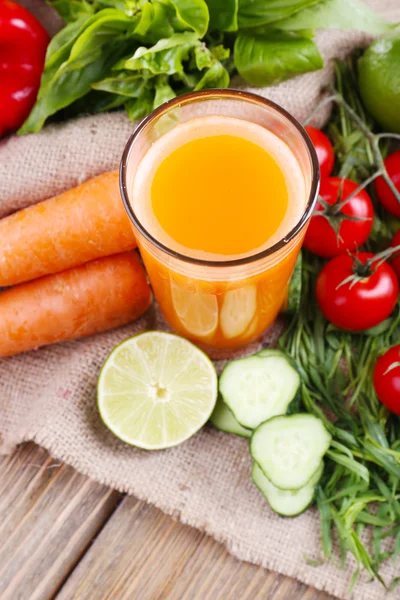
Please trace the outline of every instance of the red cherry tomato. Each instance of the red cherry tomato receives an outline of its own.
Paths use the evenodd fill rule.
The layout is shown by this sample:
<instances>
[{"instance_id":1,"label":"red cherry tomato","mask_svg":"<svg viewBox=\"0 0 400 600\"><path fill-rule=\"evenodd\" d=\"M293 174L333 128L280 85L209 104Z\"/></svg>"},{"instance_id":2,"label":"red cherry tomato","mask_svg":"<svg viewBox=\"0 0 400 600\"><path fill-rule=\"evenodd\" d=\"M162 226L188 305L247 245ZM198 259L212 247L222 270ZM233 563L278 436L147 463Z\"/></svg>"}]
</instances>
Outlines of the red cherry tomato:
<instances>
[{"instance_id":1,"label":"red cherry tomato","mask_svg":"<svg viewBox=\"0 0 400 600\"><path fill-rule=\"evenodd\" d=\"M368 194L365 190L360 191L346 203L346 198L359 186L351 180L332 177L322 180L319 193L324 202L333 207L327 209L318 201L305 236L304 245L311 252L324 258L329 258L347 253L355 250L364 244L370 235L373 223L374 210L372 201ZM346 215L355 218L360 220L346 219ZM324 214L317 214L324 210ZM334 229L335 224L339 231ZM342 192L340 197L340 188Z\"/></svg>"},{"instance_id":2,"label":"red cherry tomato","mask_svg":"<svg viewBox=\"0 0 400 600\"><path fill-rule=\"evenodd\" d=\"M396 273L400 281L400 252L395 254L395 258L391 261L392 266ZM393 247L400 246L400 229L399 229L393 238L391 245Z\"/></svg>"},{"instance_id":3,"label":"red cherry tomato","mask_svg":"<svg viewBox=\"0 0 400 600\"><path fill-rule=\"evenodd\" d=\"M362 331L378 325L390 315L396 304L399 292L399 286L396 275L390 265L385 262L376 266L372 265L371 273L360 280L344 281L354 274L357 267L356 261L354 257L348 255L336 257L324 265L317 279L316 288L316 296L319 307L325 317L337 327L351 331ZM375 254L363 252L357 255L357 260L364 265L367 260L373 258Z\"/></svg>"},{"instance_id":4,"label":"red cherry tomato","mask_svg":"<svg viewBox=\"0 0 400 600\"><path fill-rule=\"evenodd\" d=\"M334 165L334 149L328 137L320 130L311 126L304 127L307 132L315 147L320 167L321 178L329 177L332 172Z\"/></svg>"},{"instance_id":5,"label":"red cherry tomato","mask_svg":"<svg viewBox=\"0 0 400 600\"><path fill-rule=\"evenodd\" d=\"M375 188L377 196L382 205L386 208L386 210L397 217L400 217L400 204L382 176L379 176L375 181ZM400 151L397 151L389 155L388 155L384 162L388 173L396 189L400 192Z\"/></svg>"},{"instance_id":6,"label":"red cherry tomato","mask_svg":"<svg viewBox=\"0 0 400 600\"><path fill-rule=\"evenodd\" d=\"M391 348L382 356L377 361L374 370L373 377L374 385L376 393L379 399L389 410L400 416L400 344Z\"/></svg>"}]
</instances>

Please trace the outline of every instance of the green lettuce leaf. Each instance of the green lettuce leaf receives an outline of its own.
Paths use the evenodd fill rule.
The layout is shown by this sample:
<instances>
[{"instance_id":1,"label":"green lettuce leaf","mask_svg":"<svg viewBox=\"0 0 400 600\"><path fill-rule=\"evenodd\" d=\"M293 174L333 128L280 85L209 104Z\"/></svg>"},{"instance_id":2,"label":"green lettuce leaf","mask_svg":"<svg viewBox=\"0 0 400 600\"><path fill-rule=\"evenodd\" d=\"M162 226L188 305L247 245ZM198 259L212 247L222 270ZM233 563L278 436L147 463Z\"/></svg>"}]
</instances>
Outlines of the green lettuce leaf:
<instances>
[{"instance_id":1,"label":"green lettuce leaf","mask_svg":"<svg viewBox=\"0 0 400 600\"><path fill-rule=\"evenodd\" d=\"M133 99L126 102L125 107L127 113L130 120L134 121L144 117L148 114L153 110L154 100L154 90L147 88L143 92L137 99Z\"/></svg>"},{"instance_id":2,"label":"green lettuce leaf","mask_svg":"<svg viewBox=\"0 0 400 600\"><path fill-rule=\"evenodd\" d=\"M208 5L210 16L210 20L209 29L213 30L232 31L236 31L238 28L238 18L239 0L206 0Z\"/></svg>"},{"instance_id":3,"label":"green lettuce leaf","mask_svg":"<svg viewBox=\"0 0 400 600\"><path fill-rule=\"evenodd\" d=\"M68 23L74 22L82 17L88 17L94 14L95 10L93 4L91 4L85 0L58 0L50 1L46 2L55 9L61 17L63 19Z\"/></svg>"},{"instance_id":4,"label":"green lettuce leaf","mask_svg":"<svg viewBox=\"0 0 400 600\"><path fill-rule=\"evenodd\" d=\"M155 81L155 93L153 105L153 109L154 109L166 102L176 97L176 93L168 83L168 77L164 76L158 76Z\"/></svg>"},{"instance_id":5,"label":"green lettuce leaf","mask_svg":"<svg viewBox=\"0 0 400 600\"><path fill-rule=\"evenodd\" d=\"M238 23L239 29L243 29L248 28L271 24L277 21L288 18L307 7L311 7L321 1L319 0L239 0ZM304 28L312 27L307 25Z\"/></svg>"},{"instance_id":6,"label":"green lettuce leaf","mask_svg":"<svg viewBox=\"0 0 400 600\"><path fill-rule=\"evenodd\" d=\"M385 33L392 29L395 25L386 20L368 7L365 3L358 0L320 0L317 4L300 11L294 15L276 24L276 27L287 30L299 30L309 28L326 28L349 29L359 30L378 35Z\"/></svg>"},{"instance_id":7,"label":"green lettuce leaf","mask_svg":"<svg viewBox=\"0 0 400 600\"><path fill-rule=\"evenodd\" d=\"M197 90L212 88L225 88L229 86L230 79L228 71L224 68L220 62L216 61L205 73L201 78L197 84L194 89Z\"/></svg>"},{"instance_id":8,"label":"green lettuce leaf","mask_svg":"<svg viewBox=\"0 0 400 600\"><path fill-rule=\"evenodd\" d=\"M323 61L316 45L311 39L288 33L275 31L270 33L267 37L241 32L236 39L234 49L234 61L239 74L249 83L256 86L263 86L276 84L298 74L320 69L323 65Z\"/></svg>"},{"instance_id":9,"label":"green lettuce leaf","mask_svg":"<svg viewBox=\"0 0 400 600\"><path fill-rule=\"evenodd\" d=\"M35 132L40 130L48 117L69 105L86 94L91 90L91 84L102 79L106 76L119 53L127 49L124 45L125 34L130 18L120 11L111 9L107 9L96 14L97 20L90 25L78 38L73 45L68 59L45 81L45 86L41 86L36 103L28 118L20 129L19 134Z\"/></svg>"},{"instance_id":10,"label":"green lettuce leaf","mask_svg":"<svg viewBox=\"0 0 400 600\"><path fill-rule=\"evenodd\" d=\"M204 0L169 0L169 3L174 6L178 18L185 29L189 28L195 32L200 38L204 36L207 31L209 22L209 12L207 4Z\"/></svg>"},{"instance_id":11,"label":"green lettuce leaf","mask_svg":"<svg viewBox=\"0 0 400 600\"><path fill-rule=\"evenodd\" d=\"M183 70L183 61L188 60L190 50L201 43L194 32L185 32L183 33L175 33L169 38L160 40L159 42L150 48L144 47L139 47L131 58L125 61L122 65L118 63L117 68L121 66L125 69L134 71L145 69L151 73L156 75L161 74L173 74Z\"/></svg>"},{"instance_id":12,"label":"green lettuce leaf","mask_svg":"<svg viewBox=\"0 0 400 600\"><path fill-rule=\"evenodd\" d=\"M137 98L142 94L147 84L147 79L146 74L142 72L137 74L133 74L129 71L120 73L114 77L106 78L98 82L92 84L91 87L95 90L99 90L113 94L121 95L130 98Z\"/></svg>"}]
</instances>

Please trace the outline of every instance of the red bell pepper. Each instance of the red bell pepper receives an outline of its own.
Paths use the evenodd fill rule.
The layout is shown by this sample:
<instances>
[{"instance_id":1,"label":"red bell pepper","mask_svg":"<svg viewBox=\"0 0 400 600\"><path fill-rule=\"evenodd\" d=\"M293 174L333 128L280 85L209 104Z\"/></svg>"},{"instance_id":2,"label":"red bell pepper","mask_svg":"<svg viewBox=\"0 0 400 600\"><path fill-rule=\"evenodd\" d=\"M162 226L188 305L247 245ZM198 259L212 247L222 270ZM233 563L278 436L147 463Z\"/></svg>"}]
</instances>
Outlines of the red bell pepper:
<instances>
[{"instance_id":1,"label":"red bell pepper","mask_svg":"<svg viewBox=\"0 0 400 600\"><path fill-rule=\"evenodd\" d=\"M17 129L23 123L28 116L35 102L39 87L45 59L46 49L49 42L49 37L45 29L29 11L19 4L11 0L0 0L0 138L5 132Z\"/></svg>"}]
</instances>

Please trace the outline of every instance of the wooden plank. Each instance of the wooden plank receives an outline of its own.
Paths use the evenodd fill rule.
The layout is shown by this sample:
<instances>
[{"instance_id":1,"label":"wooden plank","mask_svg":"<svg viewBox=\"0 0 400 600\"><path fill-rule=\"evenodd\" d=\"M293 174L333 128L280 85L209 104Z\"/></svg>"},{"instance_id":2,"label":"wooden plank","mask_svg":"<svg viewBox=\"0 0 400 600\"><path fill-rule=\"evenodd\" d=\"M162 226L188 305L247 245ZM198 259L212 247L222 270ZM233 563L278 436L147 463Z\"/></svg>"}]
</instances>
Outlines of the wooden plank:
<instances>
[{"instance_id":1,"label":"wooden plank","mask_svg":"<svg viewBox=\"0 0 400 600\"><path fill-rule=\"evenodd\" d=\"M278 600L334 600L332 596L317 591L292 579L270 572L251 564L242 562L233 557L218 543L197 530L174 521L157 509L126 496L59 592L56 600L68 600L75 598L82 600L194 600L223 600L240 598L242 600L258 598Z\"/></svg>"},{"instance_id":2,"label":"wooden plank","mask_svg":"<svg viewBox=\"0 0 400 600\"><path fill-rule=\"evenodd\" d=\"M32 444L26 444L10 457L2 457L0 463L0 594L1 600L45 600L54 596L66 578L117 505L122 495L79 474L69 467L62 465L50 457L47 452Z\"/></svg>"}]
</instances>

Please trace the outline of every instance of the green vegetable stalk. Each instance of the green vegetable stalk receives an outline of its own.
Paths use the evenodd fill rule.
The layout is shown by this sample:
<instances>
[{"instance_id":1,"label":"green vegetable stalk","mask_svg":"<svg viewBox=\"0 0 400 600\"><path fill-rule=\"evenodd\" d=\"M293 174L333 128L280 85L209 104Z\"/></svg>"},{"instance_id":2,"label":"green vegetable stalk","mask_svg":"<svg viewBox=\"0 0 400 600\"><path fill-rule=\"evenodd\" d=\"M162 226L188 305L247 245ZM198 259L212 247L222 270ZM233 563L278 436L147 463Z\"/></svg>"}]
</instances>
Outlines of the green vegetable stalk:
<instances>
[{"instance_id":1,"label":"green vegetable stalk","mask_svg":"<svg viewBox=\"0 0 400 600\"><path fill-rule=\"evenodd\" d=\"M237 72L249 84L258 86L273 85L298 74L316 70L323 66L323 61L313 39L315 27L355 28L378 34L390 30L392 25L378 17L359 0L54 0L51 4L68 23L52 40L48 48L45 67L36 104L20 130L20 134L38 132L52 115L67 118L82 113L96 113L123 107L132 120L143 117L163 102L188 91L229 86L231 76Z\"/></svg>"}]
</instances>

